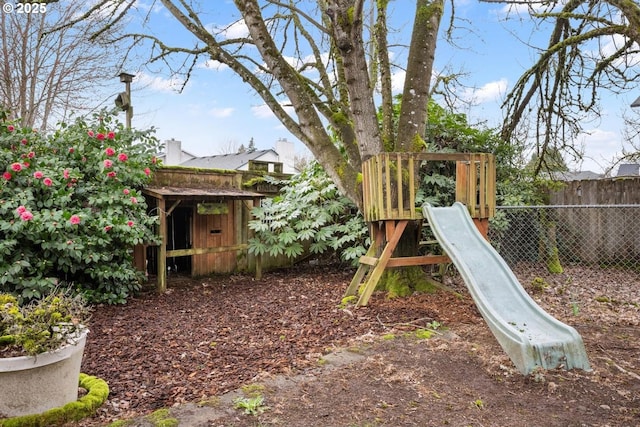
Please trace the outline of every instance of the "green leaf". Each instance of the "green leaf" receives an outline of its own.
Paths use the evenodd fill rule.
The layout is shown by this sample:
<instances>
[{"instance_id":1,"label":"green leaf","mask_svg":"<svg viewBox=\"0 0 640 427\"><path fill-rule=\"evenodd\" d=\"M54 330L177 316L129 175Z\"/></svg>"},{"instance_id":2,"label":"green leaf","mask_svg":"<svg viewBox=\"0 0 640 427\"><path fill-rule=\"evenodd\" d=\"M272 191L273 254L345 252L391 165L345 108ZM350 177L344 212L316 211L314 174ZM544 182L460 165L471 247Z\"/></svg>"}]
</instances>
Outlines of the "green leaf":
<instances>
[{"instance_id":1,"label":"green leaf","mask_svg":"<svg viewBox=\"0 0 640 427\"><path fill-rule=\"evenodd\" d=\"M269 247L268 250L269 255L273 256L277 256L283 254L284 252L284 248L282 244L276 244Z\"/></svg>"},{"instance_id":2,"label":"green leaf","mask_svg":"<svg viewBox=\"0 0 640 427\"><path fill-rule=\"evenodd\" d=\"M292 258L296 257L302 254L303 253L303 249L302 245L298 242L293 243L295 244L286 247L284 252L287 257Z\"/></svg>"}]
</instances>

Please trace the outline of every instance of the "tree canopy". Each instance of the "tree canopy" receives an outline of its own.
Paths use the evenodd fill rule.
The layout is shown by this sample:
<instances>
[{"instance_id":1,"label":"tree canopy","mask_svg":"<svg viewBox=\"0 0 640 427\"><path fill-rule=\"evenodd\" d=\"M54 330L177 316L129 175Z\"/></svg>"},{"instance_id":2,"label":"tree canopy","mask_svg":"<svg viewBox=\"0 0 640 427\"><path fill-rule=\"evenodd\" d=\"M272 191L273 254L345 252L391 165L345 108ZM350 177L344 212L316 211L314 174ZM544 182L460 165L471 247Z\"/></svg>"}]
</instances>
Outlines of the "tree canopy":
<instances>
[{"instance_id":1,"label":"tree canopy","mask_svg":"<svg viewBox=\"0 0 640 427\"><path fill-rule=\"evenodd\" d=\"M454 2L439 0L416 0L411 30L399 35L390 25L391 1L343 0L234 0L239 19L230 25L246 25L246 35L231 37L228 28L214 28L200 19L216 7L215 3L183 0L160 0L161 5L192 35L190 44L174 44L174 39L154 34L143 24L140 31L119 37L128 39L133 48L143 48L149 62L163 62L173 72L189 76L199 62L210 60L226 65L259 95L287 129L306 145L344 194L361 207L361 198L358 177L363 160L382 151L423 151L428 101L434 90L433 82L448 82L448 76L434 77L433 65L443 16L452 16L444 36L450 35L456 30ZM505 121L501 136L508 141L534 140L537 157L542 160L549 147L575 149L571 139L580 131L585 116L598 113L598 97L602 90L624 91L637 84L639 78L632 59L638 51L640 20L640 5L628 0L528 2L527 1L492 1L520 8L527 6L527 12L542 31L550 24L549 44L538 51L538 58L505 99ZM65 25L73 25L97 14L110 17L110 24L96 29L95 37L106 35L110 26L122 21L136 2L132 0L99 0L87 11ZM401 112L394 121L391 76L394 69L402 69L405 73ZM407 47L408 54L399 59L390 55L391 34Z\"/></svg>"}]
</instances>

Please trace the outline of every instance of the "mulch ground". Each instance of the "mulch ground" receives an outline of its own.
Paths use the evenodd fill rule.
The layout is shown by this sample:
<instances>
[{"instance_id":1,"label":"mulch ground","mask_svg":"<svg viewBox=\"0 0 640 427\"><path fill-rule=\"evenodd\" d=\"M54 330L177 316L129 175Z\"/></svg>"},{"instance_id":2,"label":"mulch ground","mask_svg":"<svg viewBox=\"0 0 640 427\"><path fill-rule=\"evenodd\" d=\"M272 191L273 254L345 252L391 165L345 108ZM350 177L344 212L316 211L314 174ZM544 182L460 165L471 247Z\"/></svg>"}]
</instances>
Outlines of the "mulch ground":
<instances>
[{"instance_id":1,"label":"mulch ground","mask_svg":"<svg viewBox=\"0 0 640 427\"><path fill-rule=\"evenodd\" d=\"M574 269L529 286L538 275L530 270L519 273L522 283L544 309L582 333L593 370L589 372L556 370L524 376L518 373L486 327L459 278L447 278L447 285L458 292L443 291L390 301L376 292L367 308L340 307L341 298L355 271L335 266L305 266L269 273L259 282L249 276L237 275L194 279L176 276L169 277L169 292L159 295L151 288L122 306L99 306L94 310L82 371L105 379L111 388L110 398L94 417L78 424L85 426L105 425L116 419L131 419L130 425L152 425L145 416L161 408L171 408L173 414L183 414L180 425L201 426L417 426L437 425L502 426L542 425L551 426L640 426L640 318L639 275L627 272ZM259 385L266 410L259 415L245 415L223 398L241 386L252 383ZM332 367L323 363L330 353L358 355L357 361ZM198 404L217 410L198 417L188 417L183 408L197 408ZM430 339L417 339L416 329L436 329Z\"/></svg>"}]
</instances>

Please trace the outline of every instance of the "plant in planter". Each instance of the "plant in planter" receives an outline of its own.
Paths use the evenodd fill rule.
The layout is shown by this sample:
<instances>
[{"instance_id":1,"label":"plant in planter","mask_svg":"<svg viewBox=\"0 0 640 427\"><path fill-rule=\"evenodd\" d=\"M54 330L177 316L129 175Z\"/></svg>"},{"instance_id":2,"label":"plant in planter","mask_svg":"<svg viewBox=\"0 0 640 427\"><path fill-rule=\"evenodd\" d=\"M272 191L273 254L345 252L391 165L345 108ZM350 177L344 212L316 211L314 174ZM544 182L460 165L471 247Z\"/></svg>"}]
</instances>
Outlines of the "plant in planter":
<instances>
[{"instance_id":1,"label":"plant in planter","mask_svg":"<svg viewBox=\"0 0 640 427\"><path fill-rule=\"evenodd\" d=\"M2 388L0 395L0 416L9 417L40 413L64 405L77 399L81 360L88 331L86 324L90 311L81 296L71 296L68 292L58 291L21 307L16 298L9 294L0 294L0 381Z\"/></svg>"}]
</instances>

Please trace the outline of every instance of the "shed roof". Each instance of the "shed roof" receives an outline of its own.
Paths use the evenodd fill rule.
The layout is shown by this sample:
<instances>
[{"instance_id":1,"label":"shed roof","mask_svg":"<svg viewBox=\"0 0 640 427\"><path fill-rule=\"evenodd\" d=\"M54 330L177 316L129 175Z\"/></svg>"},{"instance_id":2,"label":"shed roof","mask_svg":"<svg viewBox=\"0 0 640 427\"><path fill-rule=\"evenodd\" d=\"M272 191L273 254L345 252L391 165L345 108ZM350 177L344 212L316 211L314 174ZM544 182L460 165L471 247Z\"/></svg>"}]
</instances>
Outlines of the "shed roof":
<instances>
[{"instance_id":1,"label":"shed roof","mask_svg":"<svg viewBox=\"0 0 640 427\"><path fill-rule=\"evenodd\" d=\"M209 198L246 199L265 198L263 194L231 188L203 188L181 187L159 187L150 186L143 188L144 193L159 199L198 199Z\"/></svg>"}]
</instances>

